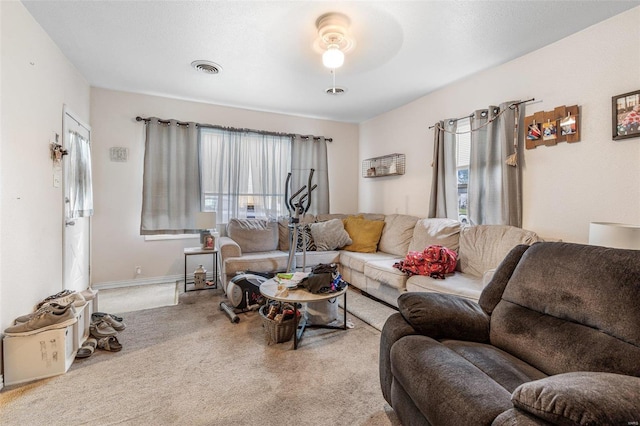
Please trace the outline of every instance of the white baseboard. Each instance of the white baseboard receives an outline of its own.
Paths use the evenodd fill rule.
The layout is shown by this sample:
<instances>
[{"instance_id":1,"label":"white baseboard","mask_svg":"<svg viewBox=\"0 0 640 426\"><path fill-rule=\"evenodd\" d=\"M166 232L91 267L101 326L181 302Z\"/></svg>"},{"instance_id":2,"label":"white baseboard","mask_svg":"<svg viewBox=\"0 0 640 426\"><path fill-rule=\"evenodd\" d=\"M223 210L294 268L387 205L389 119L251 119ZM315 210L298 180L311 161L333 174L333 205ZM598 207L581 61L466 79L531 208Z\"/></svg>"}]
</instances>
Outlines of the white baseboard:
<instances>
[{"instance_id":1,"label":"white baseboard","mask_svg":"<svg viewBox=\"0 0 640 426\"><path fill-rule=\"evenodd\" d=\"M92 283L92 288L98 290L139 286L162 284L176 284L177 282L184 283L184 275L172 275L170 276L166 276L134 279L130 280L115 281L96 283ZM194 275L190 274L191 278ZM187 277L189 280L189 275Z\"/></svg>"}]
</instances>

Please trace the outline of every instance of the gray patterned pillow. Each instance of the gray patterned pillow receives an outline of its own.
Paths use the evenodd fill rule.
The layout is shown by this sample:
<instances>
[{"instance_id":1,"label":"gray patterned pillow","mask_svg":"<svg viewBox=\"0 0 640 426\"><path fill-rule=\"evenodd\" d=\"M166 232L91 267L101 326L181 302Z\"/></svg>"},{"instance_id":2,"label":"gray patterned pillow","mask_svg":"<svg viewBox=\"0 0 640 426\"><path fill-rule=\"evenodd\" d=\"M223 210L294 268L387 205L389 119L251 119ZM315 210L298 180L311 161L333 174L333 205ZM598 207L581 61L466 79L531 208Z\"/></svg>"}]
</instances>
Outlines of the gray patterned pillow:
<instances>
[{"instance_id":1,"label":"gray patterned pillow","mask_svg":"<svg viewBox=\"0 0 640 426\"><path fill-rule=\"evenodd\" d=\"M302 252L306 244L306 251L316 251L317 248L312 235L310 225L306 224L298 227L298 231L297 244L296 251Z\"/></svg>"},{"instance_id":2,"label":"gray patterned pillow","mask_svg":"<svg viewBox=\"0 0 640 426\"><path fill-rule=\"evenodd\" d=\"M325 251L332 250L352 244L352 240L344 228L343 220L339 219L334 219L323 222L315 223L309 225L312 236L318 251Z\"/></svg>"}]
</instances>

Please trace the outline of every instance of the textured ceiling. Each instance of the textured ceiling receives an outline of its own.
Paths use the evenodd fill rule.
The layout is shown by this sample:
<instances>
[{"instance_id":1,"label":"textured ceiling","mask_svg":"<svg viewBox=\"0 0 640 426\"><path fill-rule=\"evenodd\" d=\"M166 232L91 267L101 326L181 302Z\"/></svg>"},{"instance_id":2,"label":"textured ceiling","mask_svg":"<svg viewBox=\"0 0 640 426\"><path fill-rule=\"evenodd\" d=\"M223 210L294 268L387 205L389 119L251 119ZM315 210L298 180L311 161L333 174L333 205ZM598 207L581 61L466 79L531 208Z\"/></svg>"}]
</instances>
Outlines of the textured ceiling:
<instances>
[{"instance_id":1,"label":"textured ceiling","mask_svg":"<svg viewBox=\"0 0 640 426\"><path fill-rule=\"evenodd\" d=\"M450 83L525 54L638 5L640 1L361 1L354 2L294 1L116 1L24 0L23 4L92 86L267 111L350 122L360 122L407 103ZM351 20L350 32L357 44L346 56L345 65L336 72L336 85L347 88L345 95L333 96L324 93L332 84L330 72L321 65L321 55L312 48L317 32L314 22L321 14L334 11L346 14ZM220 75L197 73L189 64L195 60L210 60L223 66Z\"/></svg>"}]
</instances>

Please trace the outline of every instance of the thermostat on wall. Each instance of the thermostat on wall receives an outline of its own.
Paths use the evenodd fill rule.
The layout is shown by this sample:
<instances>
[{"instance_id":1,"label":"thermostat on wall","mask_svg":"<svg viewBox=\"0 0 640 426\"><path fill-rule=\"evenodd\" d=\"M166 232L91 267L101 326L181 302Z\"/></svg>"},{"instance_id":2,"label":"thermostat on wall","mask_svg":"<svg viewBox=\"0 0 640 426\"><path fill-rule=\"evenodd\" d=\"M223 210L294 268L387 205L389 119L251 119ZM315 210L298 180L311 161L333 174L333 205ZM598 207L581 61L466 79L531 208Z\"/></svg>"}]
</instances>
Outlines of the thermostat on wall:
<instances>
[{"instance_id":1,"label":"thermostat on wall","mask_svg":"<svg viewBox=\"0 0 640 426\"><path fill-rule=\"evenodd\" d=\"M128 158L128 148L124 147L111 147L110 150L110 160L113 162L127 162Z\"/></svg>"}]
</instances>

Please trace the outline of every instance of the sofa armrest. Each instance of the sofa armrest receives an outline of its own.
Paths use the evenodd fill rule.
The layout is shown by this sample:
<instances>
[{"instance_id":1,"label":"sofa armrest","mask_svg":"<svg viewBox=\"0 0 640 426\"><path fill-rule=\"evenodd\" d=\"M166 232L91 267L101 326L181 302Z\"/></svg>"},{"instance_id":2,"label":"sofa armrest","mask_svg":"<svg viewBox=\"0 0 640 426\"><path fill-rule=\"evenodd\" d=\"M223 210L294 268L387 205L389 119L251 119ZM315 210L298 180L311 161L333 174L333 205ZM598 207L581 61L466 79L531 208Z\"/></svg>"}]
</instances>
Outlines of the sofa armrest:
<instances>
[{"instance_id":1,"label":"sofa armrest","mask_svg":"<svg viewBox=\"0 0 640 426\"><path fill-rule=\"evenodd\" d=\"M393 380L391 369L390 355L392 346L400 339L406 336L419 334L411 325L407 323L400 313L393 313L387 320L384 325L381 333L379 361L379 374L382 392L384 397L389 404L391 404L391 388Z\"/></svg>"},{"instance_id":2,"label":"sofa armrest","mask_svg":"<svg viewBox=\"0 0 640 426\"><path fill-rule=\"evenodd\" d=\"M514 247L501 262L493 273L491 279L482 292L478 303L486 313L490 315L495 307L501 299L505 288L515 269L525 252L530 246L523 244Z\"/></svg>"},{"instance_id":3,"label":"sofa armrest","mask_svg":"<svg viewBox=\"0 0 640 426\"><path fill-rule=\"evenodd\" d=\"M573 372L552 376L520 385L512 394L512 402L516 408L536 416L554 424L588 424L611 425L618 424L623 425L638 424L640 420L640 405L639 401L640 389L640 377L628 376L618 374L597 372Z\"/></svg>"},{"instance_id":4,"label":"sofa armrest","mask_svg":"<svg viewBox=\"0 0 640 426\"><path fill-rule=\"evenodd\" d=\"M403 294L397 299L400 312L406 321L420 334L436 339L441 339L445 338L479 342L489 342L489 316L485 314L478 304L470 300L450 294L412 292Z\"/></svg>"},{"instance_id":5,"label":"sofa armrest","mask_svg":"<svg viewBox=\"0 0 640 426\"><path fill-rule=\"evenodd\" d=\"M219 245L220 255L223 263L226 258L238 257L242 256L242 251L240 247L234 240L229 237L220 237L219 241Z\"/></svg>"}]
</instances>

